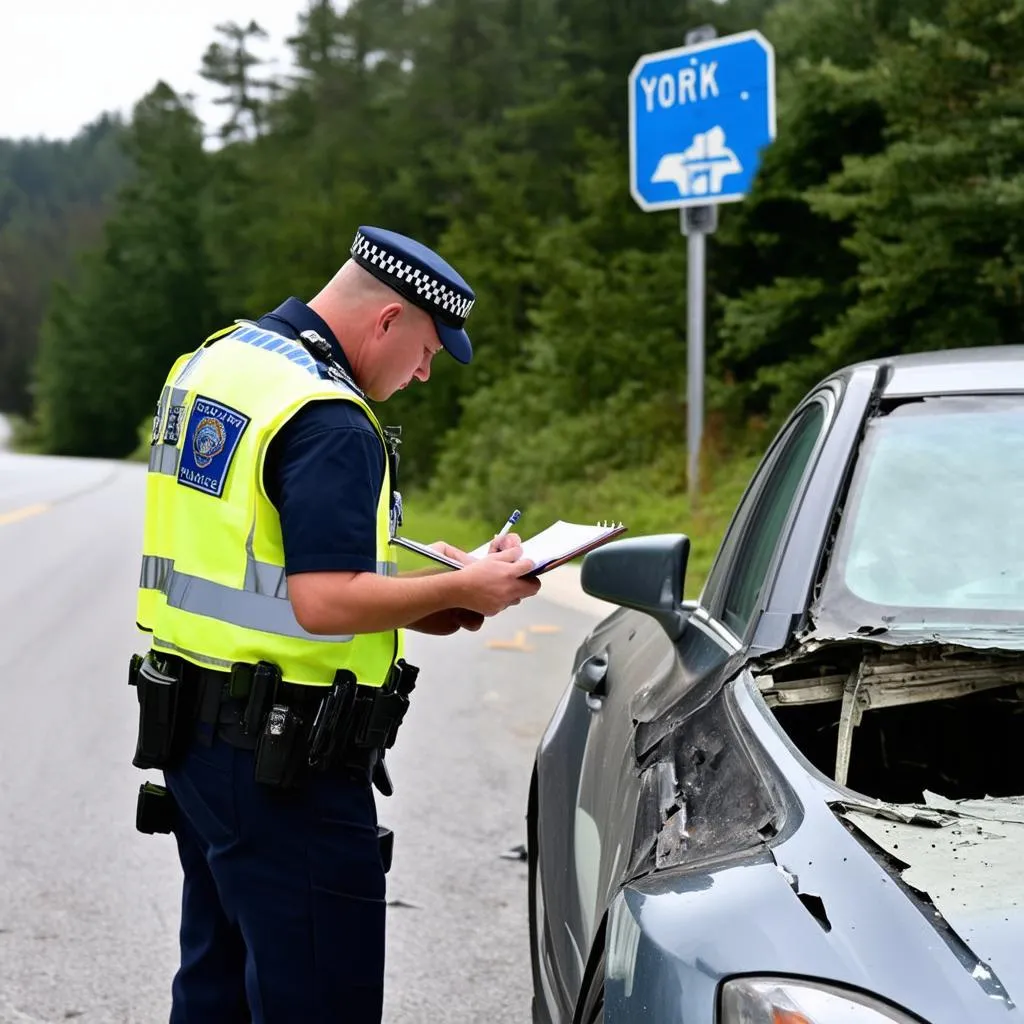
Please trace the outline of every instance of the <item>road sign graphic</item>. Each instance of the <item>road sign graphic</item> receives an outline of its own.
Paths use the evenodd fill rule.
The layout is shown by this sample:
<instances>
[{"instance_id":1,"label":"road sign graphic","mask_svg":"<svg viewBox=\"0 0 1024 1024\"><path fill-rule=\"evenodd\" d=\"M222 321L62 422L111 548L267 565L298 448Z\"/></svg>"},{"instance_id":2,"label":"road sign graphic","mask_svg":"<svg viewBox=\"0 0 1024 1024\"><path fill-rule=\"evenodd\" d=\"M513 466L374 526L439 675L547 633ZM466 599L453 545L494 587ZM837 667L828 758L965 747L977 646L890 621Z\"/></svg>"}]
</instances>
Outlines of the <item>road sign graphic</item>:
<instances>
[{"instance_id":1,"label":"road sign graphic","mask_svg":"<svg viewBox=\"0 0 1024 1024\"><path fill-rule=\"evenodd\" d=\"M630 76L630 129L631 191L638 204L646 210L740 201L749 193L765 148L775 137L775 81L774 50L759 32L749 32L640 57Z\"/></svg>"},{"instance_id":2,"label":"road sign graphic","mask_svg":"<svg viewBox=\"0 0 1024 1024\"><path fill-rule=\"evenodd\" d=\"M681 153L667 154L661 158L652 179L654 183L673 182L677 187L681 197L716 196L722 194L726 178L743 172L743 167L735 153L727 147L725 133L720 126L716 126L708 132L694 136L692 145Z\"/></svg>"}]
</instances>

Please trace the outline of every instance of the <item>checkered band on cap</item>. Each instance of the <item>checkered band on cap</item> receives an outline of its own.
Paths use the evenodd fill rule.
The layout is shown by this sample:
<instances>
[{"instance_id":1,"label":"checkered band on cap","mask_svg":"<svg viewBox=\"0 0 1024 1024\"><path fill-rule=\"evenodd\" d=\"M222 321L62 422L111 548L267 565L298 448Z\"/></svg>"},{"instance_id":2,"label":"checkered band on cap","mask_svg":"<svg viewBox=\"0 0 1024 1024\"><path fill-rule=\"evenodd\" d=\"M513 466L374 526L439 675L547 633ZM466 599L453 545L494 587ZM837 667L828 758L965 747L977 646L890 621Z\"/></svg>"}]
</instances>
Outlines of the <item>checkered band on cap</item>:
<instances>
[{"instance_id":1,"label":"checkered band on cap","mask_svg":"<svg viewBox=\"0 0 1024 1024\"><path fill-rule=\"evenodd\" d=\"M466 297L430 273L412 265L407 261L391 252L384 246L369 239L361 232L357 232L351 248L351 253L357 260L371 265L395 281L396 290L409 294L414 290L417 298L425 305L433 306L443 318L459 321L458 326L462 325L475 303L474 299Z\"/></svg>"}]
</instances>

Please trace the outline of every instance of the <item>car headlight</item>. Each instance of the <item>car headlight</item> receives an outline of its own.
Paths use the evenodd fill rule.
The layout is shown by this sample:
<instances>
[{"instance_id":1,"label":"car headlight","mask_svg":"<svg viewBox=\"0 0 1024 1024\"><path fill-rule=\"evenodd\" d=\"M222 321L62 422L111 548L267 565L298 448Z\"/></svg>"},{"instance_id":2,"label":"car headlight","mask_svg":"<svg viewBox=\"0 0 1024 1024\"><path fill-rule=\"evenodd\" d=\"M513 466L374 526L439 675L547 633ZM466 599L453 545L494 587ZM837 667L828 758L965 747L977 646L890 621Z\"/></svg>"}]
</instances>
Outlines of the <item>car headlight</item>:
<instances>
[{"instance_id":1,"label":"car headlight","mask_svg":"<svg viewBox=\"0 0 1024 1024\"><path fill-rule=\"evenodd\" d=\"M731 980L724 985L721 1024L920 1024L917 1020L898 1010L855 992L838 989L824 984L785 979L750 978Z\"/></svg>"}]
</instances>

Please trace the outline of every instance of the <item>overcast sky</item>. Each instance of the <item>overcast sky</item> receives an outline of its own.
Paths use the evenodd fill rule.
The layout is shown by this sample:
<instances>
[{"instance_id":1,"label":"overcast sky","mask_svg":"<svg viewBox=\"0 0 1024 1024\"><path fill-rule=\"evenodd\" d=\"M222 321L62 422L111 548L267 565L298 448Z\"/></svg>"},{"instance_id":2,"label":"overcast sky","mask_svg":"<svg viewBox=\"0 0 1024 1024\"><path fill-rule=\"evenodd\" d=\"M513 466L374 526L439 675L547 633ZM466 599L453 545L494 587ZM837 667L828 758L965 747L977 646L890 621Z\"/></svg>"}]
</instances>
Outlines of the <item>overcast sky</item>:
<instances>
[{"instance_id":1,"label":"overcast sky","mask_svg":"<svg viewBox=\"0 0 1024 1024\"><path fill-rule=\"evenodd\" d=\"M131 106L161 78L177 90L197 93L196 112L206 120L219 123L220 111L209 102L214 90L197 73L204 49L216 38L215 25L228 20L246 24L254 18L271 36L258 52L275 60L280 71L288 66L289 52L284 40L296 30L298 14L307 8L306 0L49 0L0 0L0 137L68 138L104 111L118 110L130 115Z\"/></svg>"}]
</instances>

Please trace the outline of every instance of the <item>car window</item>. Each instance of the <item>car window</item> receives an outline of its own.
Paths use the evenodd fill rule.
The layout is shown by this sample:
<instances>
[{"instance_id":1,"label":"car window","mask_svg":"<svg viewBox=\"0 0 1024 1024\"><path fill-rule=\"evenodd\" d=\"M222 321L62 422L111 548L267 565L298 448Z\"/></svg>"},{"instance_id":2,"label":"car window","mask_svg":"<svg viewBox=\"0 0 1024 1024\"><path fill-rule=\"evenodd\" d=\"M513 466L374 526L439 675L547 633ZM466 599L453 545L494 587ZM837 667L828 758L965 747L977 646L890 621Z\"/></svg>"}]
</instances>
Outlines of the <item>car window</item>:
<instances>
[{"instance_id":1,"label":"car window","mask_svg":"<svg viewBox=\"0 0 1024 1024\"><path fill-rule=\"evenodd\" d=\"M826 411L822 403L814 402L803 411L794 423L762 486L750 495L753 506L734 555L730 561L719 618L737 636L744 637L755 611L774 554L805 471L811 459L824 424Z\"/></svg>"}]
</instances>

